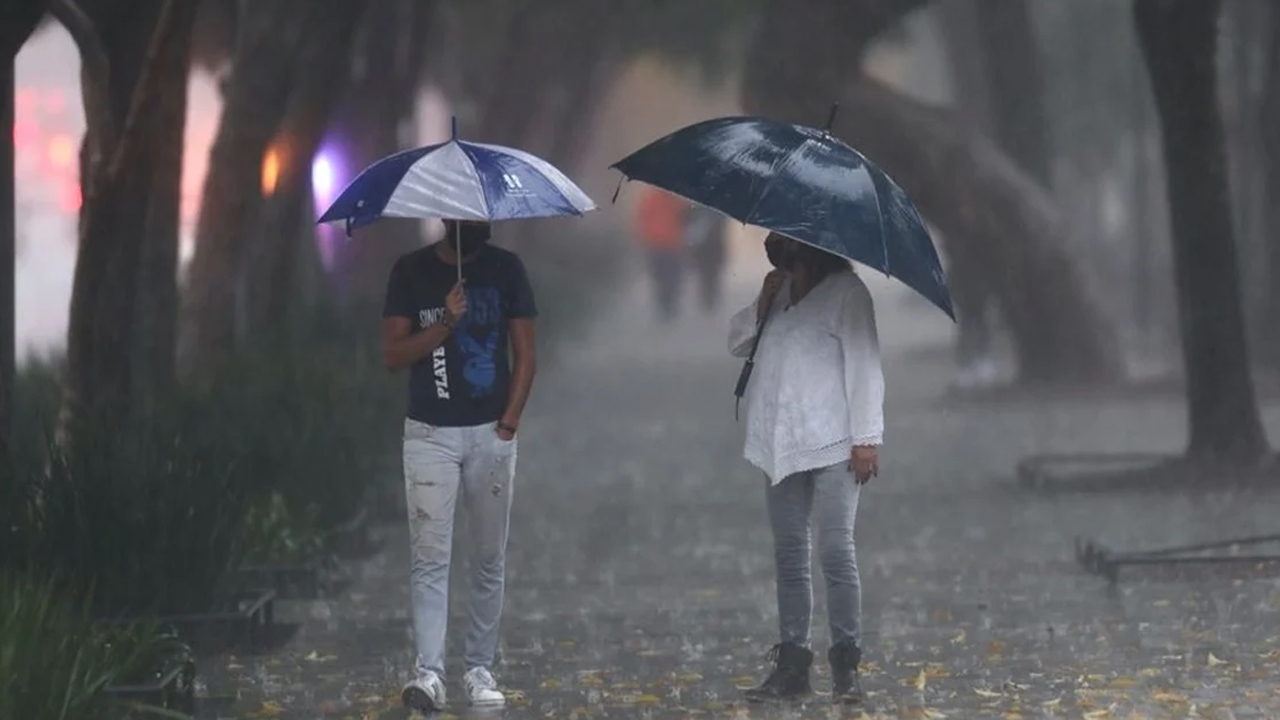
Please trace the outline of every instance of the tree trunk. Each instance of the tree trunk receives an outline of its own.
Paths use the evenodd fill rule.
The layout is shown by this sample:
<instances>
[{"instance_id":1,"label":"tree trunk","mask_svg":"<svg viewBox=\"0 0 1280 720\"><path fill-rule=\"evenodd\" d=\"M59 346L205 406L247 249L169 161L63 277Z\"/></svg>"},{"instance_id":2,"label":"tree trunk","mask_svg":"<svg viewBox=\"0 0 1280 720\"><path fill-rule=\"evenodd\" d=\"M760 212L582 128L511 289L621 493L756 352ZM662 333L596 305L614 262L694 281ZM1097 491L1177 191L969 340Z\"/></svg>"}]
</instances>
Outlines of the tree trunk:
<instances>
[{"instance_id":1,"label":"tree trunk","mask_svg":"<svg viewBox=\"0 0 1280 720\"><path fill-rule=\"evenodd\" d=\"M326 32L314 32L305 39L288 105L272 146L278 159L279 172L275 185L262 204L253 242L248 251L249 300L248 305L248 331L256 338L267 339L285 330L294 314L293 301L298 298L300 265L308 253L317 253L314 217L308 215L312 163L330 122L337 99L344 92L352 61L352 42L367 5L362 2L351 2L342 6L342 11L330 16Z\"/></svg>"},{"instance_id":2,"label":"tree trunk","mask_svg":"<svg viewBox=\"0 0 1280 720\"><path fill-rule=\"evenodd\" d=\"M0 30L0 133L4 133L0 140L0 505L5 505L9 490L5 481L10 477L12 462L13 395L16 381L15 303L16 212L15 201L16 179L14 135L15 111L15 59L17 53L38 24L44 13L45 3L41 0L22 2L9 12L10 17Z\"/></svg>"},{"instance_id":3,"label":"tree trunk","mask_svg":"<svg viewBox=\"0 0 1280 720\"><path fill-rule=\"evenodd\" d=\"M1041 68L1042 64L1031 19L1028 0L974 0L980 45L983 49L983 64L988 84L989 107L992 135L1026 173L1047 189L1051 188L1051 130L1045 107L1045 92Z\"/></svg>"},{"instance_id":4,"label":"tree trunk","mask_svg":"<svg viewBox=\"0 0 1280 720\"><path fill-rule=\"evenodd\" d=\"M834 129L885 169L908 191L924 213L953 243L953 252L972 254L978 264L995 269L989 274L1015 343L1023 381L1078 383L1116 380L1124 374L1114 326L1085 290L1081 273L1068 253L1064 225L1046 191L989 141L949 113L929 107L871 81L858 78L863 48L894 19L888 10L920 4L843 3L838 0L814 0L811 13L796 13L788 0L770 0L752 46L747 62L743 102L748 111L777 119L813 125L822 121L833 101L840 100L844 108ZM881 13L864 16L869 8Z\"/></svg>"},{"instance_id":5,"label":"tree trunk","mask_svg":"<svg viewBox=\"0 0 1280 720\"><path fill-rule=\"evenodd\" d=\"M986 70L990 60L981 32L978 7L984 0L950 0L936 6L943 28L947 62L950 69L953 111L969 126L993 138L992 96L999 92ZM968 367L991 351L991 314L995 300L986 268L969 253L954 251L957 245L973 246L984 238L956 240L944 236L944 245L948 261L947 278L957 316L956 361L961 368Z\"/></svg>"},{"instance_id":6,"label":"tree trunk","mask_svg":"<svg viewBox=\"0 0 1280 720\"><path fill-rule=\"evenodd\" d=\"M148 198L152 188L151 141L157 130L157 101L158 59L169 55L171 44L181 40L174 31L183 11L177 7L185 0L135 1L127 7L105 12L95 25L109 71L105 89L99 86L103 77L85 77L85 98L106 97L106 108L86 108L86 117L106 120L88 125L85 142L86 190L80 216L80 242L73 282L68 335L68 409L73 420L93 415L122 416L128 413L132 402L132 345L139 267L148 216ZM82 57L96 53L81 45Z\"/></svg>"},{"instance_id":7,"label":"tree trunk","mask_svg":"<svg viewBox=\"0 0 1280 720\"><path fill-rule=\"evenodd\" d=\"M183 336L179 337L179 356L184 372L204 373L217 367L237 344L237 301L244 301L247 238L261 208L262 162L287 108L291 87L295 81L299 46L328 25L329 18L349 12L353 0L256 0L243 3L239 19L239 36L231 72L224 95L222 114L211 152L196 231L196 249L190 266L184 306Z\"/></svg>"},{"instance_id":8,"label":"tree trunk","mask_svg":"<svg viewBox=\"0 0 1280 720\"><path fill-rule=\"evenodd\" d=\"M413 116L422 73L423 44L417 41L431 7L422 3L400 0L374 3L365 16L355 43L351 82L335 111L335 124L345 143L344 161L354 173L386 156L406 148L402 131ZM359 235L342 244L337 254L336 269L339 292L353 318L365 317L373 307L380 308L385 294L385 284L392 265L399 256L423 244L422 227L415 221L394 219L377 223L359 231Z\"/></svg>"},{"instance_id":9,"label":"tree trunk","mask_svg":"<svg viewBox=\"0 0 1280 720\"><path fill-rule=\"evenodd\" d=\"M1153 86L1160 117L1167 176L1167 195L1172 217L1172 230L1182 344L1186 369L1190 435L1188 453L1190 459L1253 464L1268 453L1253 386L1241 300L1226 169L1223 125L1216 87L1216 51L1221 0L1136 0L1134 7L1135 24Z\"/></svg>"},{"instance_id":10,"label":"tree trunk","mask_svg":"<svg viewBox=\"0 0 1280 720\"><path fill-rule=\"evenodd\" d=\"M1268 9L1268 49L1266 77L1259 126L1262 132L1262 146L1261 163L1264 174L1264 231L1266 235L1267 267L1267 295L1264 327L1270 329L1261 335L1264 356L1271 366L1280 371L1280 326L1280 8L1271 5Z\"/></svg>"},{"instance_id":11,"label":"tree trunk","mask_svg":"<svg viewBox=\"0 0 1280 720\"><path fill-rule=\"evenodd\" d=\"M157 62L156 91L159 100L149 120L148 145L152 165L150 191L145 198L147 207L140 264L137 271L139 282L135 321L133 383L147 403L153 401L157 393L170 386L175 376L177 319L178 307L177 273L179 260L181 195L188 85L191 62L189 45L196 18L196 2L182 2L175 7L174 36Z\"/></svg>"}]
</instances>

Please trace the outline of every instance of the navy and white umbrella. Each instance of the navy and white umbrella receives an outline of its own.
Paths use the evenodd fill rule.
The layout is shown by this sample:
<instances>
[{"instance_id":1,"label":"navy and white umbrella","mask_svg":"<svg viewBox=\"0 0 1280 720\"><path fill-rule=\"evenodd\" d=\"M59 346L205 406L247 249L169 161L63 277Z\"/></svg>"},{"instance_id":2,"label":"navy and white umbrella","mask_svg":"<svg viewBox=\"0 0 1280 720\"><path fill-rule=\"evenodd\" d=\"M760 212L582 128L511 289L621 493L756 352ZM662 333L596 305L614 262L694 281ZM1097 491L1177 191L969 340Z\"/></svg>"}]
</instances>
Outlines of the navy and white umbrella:
<instances>
[{"instance_id":1,"label":"navy and white umbrella","mask_svg":"<svg viewBox=\"0 0 1280 720\"><path fill-rule=\"evenodd\" d=\"M401 152L381 159L361 172L319 218L318 223L345 221L347 232L387 217L491 222L506 220L582 215L597 208L590 197L552 164L529 153L504 146L458 140L455 120L450 141Z\"/></svg>"}]
</instances>

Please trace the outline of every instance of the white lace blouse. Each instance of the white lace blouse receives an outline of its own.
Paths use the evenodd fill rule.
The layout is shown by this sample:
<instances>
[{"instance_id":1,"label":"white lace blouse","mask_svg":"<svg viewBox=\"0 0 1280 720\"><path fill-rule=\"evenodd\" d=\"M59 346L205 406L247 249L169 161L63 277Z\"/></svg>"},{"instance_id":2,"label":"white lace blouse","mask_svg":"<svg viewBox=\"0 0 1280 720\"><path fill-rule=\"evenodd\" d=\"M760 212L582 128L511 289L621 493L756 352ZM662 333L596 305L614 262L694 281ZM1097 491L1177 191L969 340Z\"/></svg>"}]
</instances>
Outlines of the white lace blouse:
<instances>
[{"instance_id":1,"label":"white lace blouse","mask_svg":"<svg viewBox=\"0 0 1280 720\"><path fill-rule=\"evenodd\" d=\"M792 307L790 300L790 281L785 282L774 301L759 344L753 373L745 394L746 431L744 453L746 460L766 473L773 485L791 475L848 461L853 445L881 445L883 438L883 405L885 389L872 298L863 281L854 272L838 272L826 278ZM756 305L754 301L731 319L728 348L735 357L748 357L756 330Z\"/></svg>"}]
</instances>

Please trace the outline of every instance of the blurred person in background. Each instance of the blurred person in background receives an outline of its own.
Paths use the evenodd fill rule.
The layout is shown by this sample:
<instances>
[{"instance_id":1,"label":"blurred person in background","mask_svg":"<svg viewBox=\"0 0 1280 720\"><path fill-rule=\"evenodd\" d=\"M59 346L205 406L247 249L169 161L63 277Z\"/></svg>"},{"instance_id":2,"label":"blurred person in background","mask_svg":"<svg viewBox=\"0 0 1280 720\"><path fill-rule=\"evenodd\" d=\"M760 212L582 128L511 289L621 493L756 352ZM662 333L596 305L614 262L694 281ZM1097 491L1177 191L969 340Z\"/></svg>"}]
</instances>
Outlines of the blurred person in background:
<instances>
[{"instance_id":1,"label":"blurred person in background","mask_svg":"<svg viewBox=\"0 0 1280 720\"><path fill-rule=\"evenodd\" d=\"M994 357L994 334L992 324L995 296L983 272L965 252L949 253L948 279L958 316L955 352L956 371L952 381L952 389L962 391L990 387L998 381L998 373Z\"/></svg>"},{"instance_id":2,"label":"blurred person in background","mask_svg":"<svg viewBox=\"0 0 1280 720\"><path fill-rule=\"evenodd\" d=\"M535 374L534 320L538 310L522 261L512 252L491 245L488 223L447 221L445 239L401 257L392 268L383 315L383 351L385 364L393 371L409 369L407 416L404 423L403 460L412 549L411 590L416 657L415 676L402 691L404 705L423 713L442 710L446 704L444 659L448 611L448 590L455 508L461 496L470 531L464 546L471 555L469 627L465 638L463 688L469 705L496 706L506 703L491 672L496 652L505 585L505 557L517 454L517 431ZM466 279L458 281L459 261Z\"/></svg>"},{"instance_id":3,"label":"blurred person in background","mask_svg":"<svg viewBox=\"0 0 1280 720\"><path fill-rule=\"evenodd\" d=\"M657 315L660 321L668 323L674 320L678 313L686 251L685 240L687 202L677 196L646 184L639 200L636 214L637 230L646 252L653 286Z\"/></svg>"},{"instance_id":4,"label":"blurred person in background","mask_svg":"<svg viewBox=\"0 0 1280 720\"><path fill-rule=\"evenodd\" d=\"M868 289L847 260L773 232L765 240L766 255L775 269L766 275L759 297L730 320L729 351L736 357L749 357L756 345L755 366L745 391L746 411L745 458L766 475L766 501L774 542L780 641L770 652L772 670L762 684L746 692L750 701L793 698L810 692L812 591L810 560L814 524L827 595L833 697L841 702L860 703L863 694L859 683L861 594L855 547L855 523L861 487L878 474L878 449L882 442L884 385L873 303Z\"/></svg>"},{"instance_id":5,"label":"blurred person in background","mask_svg":"<svg viewBox=\"0 0 1280 720\"><path fill-rule=\"evenodd\" d=\"M726 261L726 224L722 215L718 212L697 204L692 204L687 208L685 216L685 237L699 280L701 303L704 311L712 312L718 309L721 293L722 279Z\"/></svg>"}]
</instances>

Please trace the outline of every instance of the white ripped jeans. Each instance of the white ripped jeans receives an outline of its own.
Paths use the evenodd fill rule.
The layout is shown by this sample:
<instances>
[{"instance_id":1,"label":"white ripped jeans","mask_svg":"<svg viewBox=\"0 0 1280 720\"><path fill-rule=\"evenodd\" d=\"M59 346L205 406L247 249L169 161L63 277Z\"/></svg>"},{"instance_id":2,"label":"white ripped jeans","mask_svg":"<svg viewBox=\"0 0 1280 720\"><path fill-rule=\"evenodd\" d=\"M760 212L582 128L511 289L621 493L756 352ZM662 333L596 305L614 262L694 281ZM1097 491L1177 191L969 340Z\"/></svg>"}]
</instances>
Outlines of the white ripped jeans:
<instances>
[{"instance_id":1,"label":"white ripped jeans","mask_svg":"<svg viewBox=\"0 0 1280 720\"><path fill-rule=\"evenodd\" d=\"M465 639L464 657L466 668L491 667L497 650L499 623L504 599L505 559L518 441L503 441L496 435L495 424L467 427L435 427L406 418L403 439L403 457L412 554L410 577L418 675L430 670L443 677L448 610L449 576L455 509L460 493L467 513L469 530L466 547L471 561L469 604L470 623Z\"/></svg>"}]
</instances>

